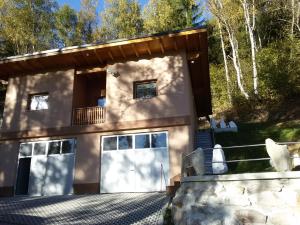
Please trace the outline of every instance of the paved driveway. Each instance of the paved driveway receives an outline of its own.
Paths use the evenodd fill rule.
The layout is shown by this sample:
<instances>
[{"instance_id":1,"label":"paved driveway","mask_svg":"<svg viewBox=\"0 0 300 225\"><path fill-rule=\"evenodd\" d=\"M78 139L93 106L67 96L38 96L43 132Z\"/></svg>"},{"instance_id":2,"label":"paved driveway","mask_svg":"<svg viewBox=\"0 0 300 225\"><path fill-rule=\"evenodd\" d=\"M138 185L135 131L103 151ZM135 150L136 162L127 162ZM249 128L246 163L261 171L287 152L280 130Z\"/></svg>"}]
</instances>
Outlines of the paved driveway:
<instances>
[{"instance_id":1,"label":"paved driveway","mask_svg":"<svg viewBox=\"0 0 300 225\"><path fill-rule=\"evenodd\" d=\"M117 225L126 225L133 224L137 225L148 224L154 225L162 223L162 208L166 205L168 200L165 193L125 193L120 194L87 195L83 196L65 196L43 197L30 197L0 198L0 225L11 225L24 224L28 225L73 224L81 224L79 225L90 224Z\"/></svg>"}]
</instances>

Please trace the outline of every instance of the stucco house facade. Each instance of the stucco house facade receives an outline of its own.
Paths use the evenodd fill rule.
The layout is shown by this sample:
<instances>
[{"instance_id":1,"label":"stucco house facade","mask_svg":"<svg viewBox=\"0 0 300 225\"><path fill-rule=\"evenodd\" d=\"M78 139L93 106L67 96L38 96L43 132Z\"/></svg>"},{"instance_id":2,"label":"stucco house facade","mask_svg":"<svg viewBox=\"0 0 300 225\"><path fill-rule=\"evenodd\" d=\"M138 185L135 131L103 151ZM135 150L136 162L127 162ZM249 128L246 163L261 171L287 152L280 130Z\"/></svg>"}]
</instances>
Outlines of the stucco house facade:
<instances>
[{"instance_id":1,"label":"stucco house facade","mask_svg":"<svg viewBox=\"0 0 300 225\"><path fill-rule=\"evenodd\" d=\"M44 195L161 191L180 177L181 167L181 155L193 150L194 140L198 117L209 115L211 110L208 64L207 30L200 28L117 41L112 42L53 50L6 58L0 61L0 79L8 82L7 87L2 126L0 132L0 196L27 195L37 196Z\"/></svg>"}]
</instances>

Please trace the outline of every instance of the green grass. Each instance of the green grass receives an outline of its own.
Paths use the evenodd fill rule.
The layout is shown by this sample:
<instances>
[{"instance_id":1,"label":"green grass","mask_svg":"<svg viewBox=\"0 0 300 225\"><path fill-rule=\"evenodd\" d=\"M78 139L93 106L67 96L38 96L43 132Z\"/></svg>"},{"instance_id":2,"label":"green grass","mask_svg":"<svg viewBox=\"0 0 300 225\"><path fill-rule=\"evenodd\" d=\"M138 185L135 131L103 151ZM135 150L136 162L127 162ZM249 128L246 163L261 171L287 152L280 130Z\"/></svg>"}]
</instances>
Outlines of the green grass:
<instances>
[{"instance_id":1,"label":"green grass","mask_svg":"<svg viewBox=\"0 0 300 225\"><path fill-rule=\"evenodd\" d=\"M277 142L281 142L300 141L300 120L295 120L287 122L275 122L253 123L242 123L238 124L238 133L221 133L215 134L215 139L217 144L221 144L223 147L228 146L246 145L257 144L263 144L267 138L270 138ZM262 158L269 157L264 147L250 147L248 148L228 149L224 149L226 160L242 159L257 158ZM248 162L228 163L229 173L259 172L266 171L272 171L272 168L270 166L269 161L258 161L254 162Z\"/></svg>"}]
</instances>

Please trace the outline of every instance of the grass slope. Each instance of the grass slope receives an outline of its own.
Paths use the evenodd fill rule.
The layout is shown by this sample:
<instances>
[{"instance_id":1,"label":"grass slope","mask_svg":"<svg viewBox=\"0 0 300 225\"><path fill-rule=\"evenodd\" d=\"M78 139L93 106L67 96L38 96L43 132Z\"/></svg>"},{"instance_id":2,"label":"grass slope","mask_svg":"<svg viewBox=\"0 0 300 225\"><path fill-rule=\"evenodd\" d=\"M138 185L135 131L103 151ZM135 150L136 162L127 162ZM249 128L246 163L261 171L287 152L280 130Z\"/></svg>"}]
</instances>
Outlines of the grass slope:
<instances>
[{"instance_id":1,"label":"grass slope","mask_svg":"<svg viewBox=\"0 0 300 225\"><path fill-rule=\"evenodd\" d=\"M225 147L226 146L249 145L252 144L263 144L267 138L270 138L277 142L283 142L300 141L300 120L294 120L286 122L273 122L239 123L237 128L239 129L237 133L221 133L215 134L215 139L217 144L220 144ZM258 158L262 158L269 157L264 147L252 147L252 148L224 149L226 160L241 159ZM246 162L230 163L228 164L230 173L258 172L265 171L272 171L272 168L270 166L269 161L258 161L256 162Z\"/></svg>"}]
</instances>

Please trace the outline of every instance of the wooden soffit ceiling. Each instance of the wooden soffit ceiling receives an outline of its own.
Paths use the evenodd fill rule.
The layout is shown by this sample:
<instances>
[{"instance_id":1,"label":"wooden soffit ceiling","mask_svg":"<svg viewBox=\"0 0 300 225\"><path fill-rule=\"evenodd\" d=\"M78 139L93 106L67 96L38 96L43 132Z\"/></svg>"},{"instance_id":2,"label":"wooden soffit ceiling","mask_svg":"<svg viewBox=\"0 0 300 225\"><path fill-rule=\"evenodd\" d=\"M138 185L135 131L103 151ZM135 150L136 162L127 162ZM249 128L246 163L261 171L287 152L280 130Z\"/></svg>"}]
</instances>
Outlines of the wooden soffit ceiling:
<instances>
[{"instance_id":1,"label":"wooden soffit ceiling","mask_svg":"<svg viewBox=\"0 0 300 225\"><path fill-rule=\"evenodd\" d=\"M46 70L64 68L82 68L102 65L104 66L108 63L112 63L116 61L125 60L132 60L140 58L154 56L159 54L162 55L183 50L184 49L192 56L203 52L207 52L207 36L206 29L199 28L197 29L191 29L170 33L154 35L132 39L118 40L106 43L71 47L40 52L25 55L10 57L0 60L0 79L6 79L9 75L26 74Z\"/></svg>"}]
</instances>

